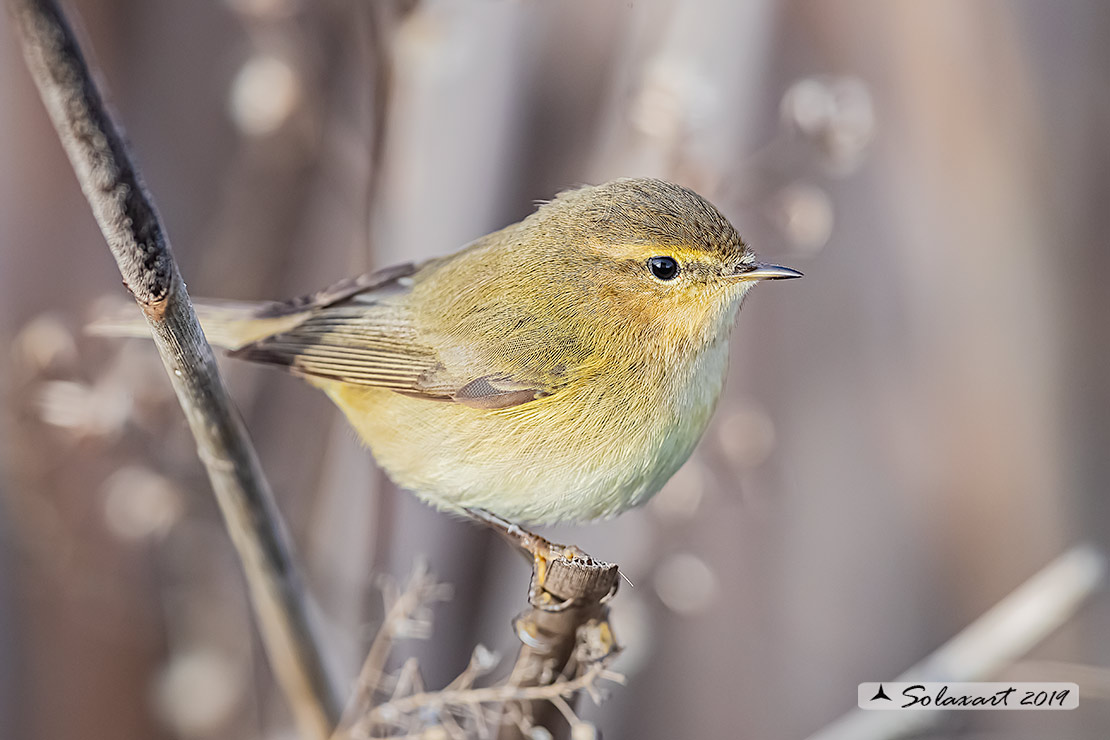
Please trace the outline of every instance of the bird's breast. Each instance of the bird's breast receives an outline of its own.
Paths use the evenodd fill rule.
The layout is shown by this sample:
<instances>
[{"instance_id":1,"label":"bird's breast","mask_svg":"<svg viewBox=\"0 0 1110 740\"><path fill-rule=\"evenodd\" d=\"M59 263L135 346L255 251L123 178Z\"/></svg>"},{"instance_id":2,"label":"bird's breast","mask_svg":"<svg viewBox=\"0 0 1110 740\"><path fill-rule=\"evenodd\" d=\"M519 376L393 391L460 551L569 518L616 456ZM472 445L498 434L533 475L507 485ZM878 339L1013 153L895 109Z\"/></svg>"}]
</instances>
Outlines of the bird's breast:
<instances>
[{"instance_id":1,"label":"bird's breast","mask_svg":"<svg viewBox=\"0 0 1110 740\"><path fill-rule=\"evenodd\" d=\"M629 364L617 376L580 378L550 396L507 409L487 410L404 396L383 389L323 383L394 481L442 509L482 508L516 522L538 524L610 517L648 500L687 459L707 425L719 395L727 366L727 341L712 343L683 364Z\"/></svg>"}]
</instances>

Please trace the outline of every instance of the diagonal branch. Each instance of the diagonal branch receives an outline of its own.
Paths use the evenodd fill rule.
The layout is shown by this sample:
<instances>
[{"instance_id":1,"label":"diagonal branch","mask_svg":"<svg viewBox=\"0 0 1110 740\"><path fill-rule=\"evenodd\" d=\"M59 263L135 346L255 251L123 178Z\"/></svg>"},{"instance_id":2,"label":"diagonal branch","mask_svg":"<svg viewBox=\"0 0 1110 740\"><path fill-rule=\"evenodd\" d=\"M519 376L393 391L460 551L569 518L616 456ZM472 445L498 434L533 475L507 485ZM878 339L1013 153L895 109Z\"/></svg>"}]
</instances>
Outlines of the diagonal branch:
<instances>
[{"instance_id":1,"label":"diagonal branch","mask_svg":"<svg viewBox=\"0 0 1110 740\"><path fill-rule=\"evenodd\" d=\"M1024 583L937 650L896 678L891 682L958 682L987 680L1025 654L1052 632L1068 621L1089 598L1105 585L1107 570L1106 556L1089 543L1074 546ZM889 740L920 735L943 716L942 712L920 711L869 711L855 709L810 736L809 740Z\"/></svg>"},{"instance_id":2,"label":"diagonal branch","mask_svg":"<svg viewBox=\"0 0 1110 740\"><path fill-rule=\"evenodd\" d=\"M326 738L338 719L340 702L323 663L321 643L308 615L307 598L294 563L290 541L241 420L230 401L176 265L162 224L120 133L109 116L68 23L52 0L8 0L28 67L92 210L118 265L125 284L146 315L154 339L191 428L228 529L243 565L261 632L273 670L292 707L304 738Z\"/></svg>"}]
</instances>

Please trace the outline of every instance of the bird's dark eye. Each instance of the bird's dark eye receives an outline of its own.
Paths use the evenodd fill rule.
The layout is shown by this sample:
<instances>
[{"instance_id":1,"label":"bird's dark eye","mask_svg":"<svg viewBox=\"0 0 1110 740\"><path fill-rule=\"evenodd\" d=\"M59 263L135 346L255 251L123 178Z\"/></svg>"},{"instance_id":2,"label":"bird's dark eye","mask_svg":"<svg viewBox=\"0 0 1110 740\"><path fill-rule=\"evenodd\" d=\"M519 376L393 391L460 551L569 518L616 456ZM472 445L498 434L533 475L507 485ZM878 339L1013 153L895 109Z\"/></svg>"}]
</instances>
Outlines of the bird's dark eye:
<instances>
[{"instance_id":1,"label":"bird's dark eye","mask_svg":"<svg viewBox=\"0 0 1110 740\"><path fill-rule=\"evenodd\" d=\"M649 269L654 276L661 280L672 280L679 274L679 264L675 259L667 256L657 256L649 259L648 264Z\"/></svg>"}]
</instances>

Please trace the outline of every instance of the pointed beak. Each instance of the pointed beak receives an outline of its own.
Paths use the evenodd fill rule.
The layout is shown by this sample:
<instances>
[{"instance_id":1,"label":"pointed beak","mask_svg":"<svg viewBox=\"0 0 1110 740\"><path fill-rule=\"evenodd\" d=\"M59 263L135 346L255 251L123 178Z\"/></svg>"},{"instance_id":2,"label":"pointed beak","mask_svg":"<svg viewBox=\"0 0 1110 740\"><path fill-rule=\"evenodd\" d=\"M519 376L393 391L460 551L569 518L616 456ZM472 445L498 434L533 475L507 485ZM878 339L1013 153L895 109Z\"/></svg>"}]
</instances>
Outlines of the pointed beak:
<instances>
[{"instance_id":1,"label":"pointed beak","mask_svg":"<svg viewBox=\"0 0 1110 740\"><path fill-rule=\"evenodd\" d=\"M803 277L802 273L787 267L760 263L739 265L737 270L731 276L738 280L745 281L779 280Z\"/></svg>"}]
</instances>

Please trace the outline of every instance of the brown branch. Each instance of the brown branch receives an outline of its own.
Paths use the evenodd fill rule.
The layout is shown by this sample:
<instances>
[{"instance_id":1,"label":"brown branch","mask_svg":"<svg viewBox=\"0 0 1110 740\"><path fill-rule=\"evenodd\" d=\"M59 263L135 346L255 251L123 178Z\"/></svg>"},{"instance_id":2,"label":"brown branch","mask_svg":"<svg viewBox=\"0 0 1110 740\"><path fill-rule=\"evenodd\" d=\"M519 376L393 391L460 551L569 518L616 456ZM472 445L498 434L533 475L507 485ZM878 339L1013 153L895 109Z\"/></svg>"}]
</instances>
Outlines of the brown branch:
<instances>
[{"instance_id":1,"label":"brown branch","mask_svg":"<svg viewBox=\"0 0 1110 740\"><path fill-rule=\"evenodd\" d=\"M479 645L466 669L442 690L425 691L415 661L407 661L399 673L387 675L385 669L393 639L404 634L427 637L431 605L445 598L445 590L421 568L417 568L403 592L386 583L386 614L365 662L352 700L332 740L368 740L372 738L415 737L435 726L449 737L532 737L531 729L542 724L555 738L585 726L573 711L574 695L583 690L599 700L601 680L623 682L623 677L606 669L617 648L607 620L607 602L617 586L618 566L594 561L576 549L555 545L507 524L507 531L519 545L522 537L544 542L546 580L544 589L530 588L529 608L514 622L523 645L511 674L494 686L476 687L475 682L494 669L498 658ZM500 520L490 516L488 523L498 529Z\"/></svg>"},{"instance_id":2,"label":"brown branch","mask_svg":"<svg viewBox=\"0 0 1110 740\"><path fill-rule=\"evenodd\" d=\"M245 572L260 629L274 673L291 704L303 737L325 739L338 719L340 703L323 664L321 644L308 615L307 598L294 563L290 541L241 420L233 408L178 271L165 231L122 137L105 108L72 31L54 2L47 0L8 0L28 67L92 210L118 265L125 285L146 314L154 339L198 445L198 449Z\"/></svg>"},{"instance_id":3,"label":"brown branch","mask_svg":"<svg viewBox=\"0 0 1110 740\"><path fill-rule=\"evenodd\" d=\"M608 600L616 591L619 576L618 565L596 561L575 550L554 545L543 585L543 595L549 604L531 603L528 609L516 619L515 626L522 645L508 682L510 686L521 688L550 686L567 673L573 676L570 685L578 686L578 682L618 648L608 622ZM533 725L542 725L558 738L562 714L551 701L532 700L521 702L523 710ZM513 740L524 737L517 722L503 721L498 736L502 740ZM575 691L558 693L573 705ZM578 688L592 687L591 681Z\"/></svg>"}]
</instances>

